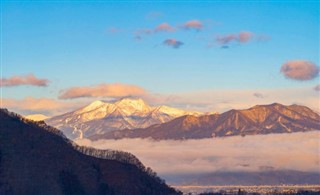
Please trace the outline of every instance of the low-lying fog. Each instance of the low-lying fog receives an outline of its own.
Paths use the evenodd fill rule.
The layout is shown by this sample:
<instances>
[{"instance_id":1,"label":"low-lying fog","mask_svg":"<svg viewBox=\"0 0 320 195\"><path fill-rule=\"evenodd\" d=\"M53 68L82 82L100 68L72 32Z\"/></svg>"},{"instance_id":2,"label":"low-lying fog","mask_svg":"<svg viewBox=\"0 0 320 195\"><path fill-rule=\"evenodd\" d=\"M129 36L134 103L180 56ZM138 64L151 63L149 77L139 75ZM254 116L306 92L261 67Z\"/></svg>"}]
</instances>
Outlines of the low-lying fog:
<instances>
[{"instance_id":1,"label":"low-lying fog","mask_svg":"<svg viewBox=\"0 0 320 195\"><path fill-rule=\"evenodd\" d=\"M196 140L188 140L178 141L170 140L156 141L148 139L132 139L91 141L87 139L76 140L76 143L101 149L113 149L127 151L137 156L145 166L151 167L155 171L161 176L176 174L183 174L206 173L218 171L256 171L280 169L286 169L310 172L320 172L320 131L313 131L305 133L276 134L247 136L243 137L239 136L222 138L215 138Z\"/></svg>"}]
</instances>

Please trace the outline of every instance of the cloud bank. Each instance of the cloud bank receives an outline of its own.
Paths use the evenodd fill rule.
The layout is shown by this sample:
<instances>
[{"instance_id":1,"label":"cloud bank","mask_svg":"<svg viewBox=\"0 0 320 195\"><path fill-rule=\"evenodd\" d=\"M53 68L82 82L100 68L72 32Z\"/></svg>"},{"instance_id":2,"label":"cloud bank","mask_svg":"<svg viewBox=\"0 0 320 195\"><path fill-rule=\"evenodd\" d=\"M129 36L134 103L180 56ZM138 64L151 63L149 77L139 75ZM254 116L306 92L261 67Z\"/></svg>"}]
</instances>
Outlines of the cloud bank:
<instances>
[{"instance_id":1,"label":"cloud bank","mask_svg":"<svg viewBox=\"0 0 320 195\"><path fill-rule=\"evenodd\" d=\"M306 87L283 88L271 89L259 89L258 91L255 89L218 89L190 91L183 93L183 92L172 94L165 94L149 97L148 102L157 105L166 105L182 109L193 111L193 110L205 112L224 112L233 109L245 109L257 105L271 104L277 102L286 105L297 104L306 106L316 111L320 112L319 99L319 95L313 90L313 86L308 86Z\"/></svg>"},{"instance_id":2,"label":"cloud bank","mask_svg":"<svg viewBox=\"0 0 320 195\"><path fill-rule=\"evenodd\" d=\"M115 90L108 91L104 91L105 87L97 87L101 85L95 85L97 86L81 87L71 88L61 92L60 96L65 95L61 100L46 98L34 98L30 97L22 99L6 98L2 98L2 102L1 106L22 114L43 114L47 115L60 114L79 108L90 103L95 100L103 100L108 101L124 97L138 97L144 99L149 105L156 106L165 105L190 111L213 112L221 113L233 109L246 109L252 106L270 104L276 102L286 105L296 104L306 106L320 113L319 100L318 87L311 86L299 88L271 89L248 90L242 89L243 90L230 89L226 90L216 89L208 90L183 92L170 94L160 94L149 92L138 86L136 91L121 91L125 90L125 87L119 91ZM108 95L105 97L99 97L103 95ZM68 98L68 100L64 100L63 98ZM73 101L77 98L77 102Z\"/></svg>"},{"instance_id":3,"label":"cloud bank","mask_svg":"<svg viewBox=\"0 0 320 195\"><path fill-rule=\"evenodd\" d=\"M310 80L314 79L319 76L319 67L315 64L311 62L302 60L292 60L294 61L289 61L283 64L280 70L280 71L286 78L294 80L303 81Z\"/></svg>"},{"instance_id":4,"label":"cloud bank","mask_svg":"<svg viewBox=\"0 0 320 195\"><path fill-rule=\"evenodd\" d=\"M52 116L57 114L61 114L66 112L80 107L86 104L78 102L70 102L58 101L54 99L46 98L39 98L27 97L22 99L6 98L1 98L1 107L6 108L7 108L11 111L13 111L23 115L30 114L37 114L41 113L48 116Z\"/></svg>"},{"instance_id":5,"label":"cloud bank","mask_svg":"<svg viewBox=\"0 0 320 195\"><path fill-rule=\"evenodd\" d=\"M219 171L264 171L266 166L270 170L286 169L310 172L320 172L319 146L320 132L318 131L304 133L278 134L247 136L243 137L239 136L224 138L216 138L197 140L173 141L174 140L160 141L155 141L147 139L100 140L92 142L86 139L76 140L77 144L89 146L101 149L113 149L127 151L137 156L145 165L150 167L162 176L177 174L184 174L207 173Z\"/></svg>"},{"instance_id":6,"label":"cloud bank","mask_svg":"<svg viewBox=\"0 0 320 195\"><path fill-rule=\"evenodd\" d=\"M134 85L127 84L115 83L109 84L104 83L97 85L93 86L77 87L73 87L66 90L62 91L59 97L61 99L72 99L86 97L108 97L115 98L131 96L135 97L138 96L142 96L147 94L146 90L138 86Z\"/></svg>"},{"instance_id":7,"label":"cloud bank","mask_svg":"<svg viewBox=\"0 0 320 195\"><path fill-rule=\"evenodd\" d=\"M27 74L29 75L13 76L9 78L1 78L0 83L0 87L11 87L23 85L29 85L34 86L45 87L48 85L49 81L50 80L45 79L42 79L38 78L32 74Z\"/></svg>"}]
</instances>

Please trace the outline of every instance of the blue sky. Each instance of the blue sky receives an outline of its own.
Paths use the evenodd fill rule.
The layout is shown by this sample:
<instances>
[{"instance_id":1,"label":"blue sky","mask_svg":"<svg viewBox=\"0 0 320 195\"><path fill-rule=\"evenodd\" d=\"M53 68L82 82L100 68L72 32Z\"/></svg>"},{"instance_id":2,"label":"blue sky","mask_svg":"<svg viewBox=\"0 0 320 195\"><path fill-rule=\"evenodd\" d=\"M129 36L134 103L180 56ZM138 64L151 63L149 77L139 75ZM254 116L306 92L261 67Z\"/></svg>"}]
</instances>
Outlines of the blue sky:
<instances>
[{"instance_id":1,"label":"blue sky","mask_svg":"<svg viewBox=\"0 0 320 195\"><path fill-rule=\"evenodd\" d=\"M317 68L319 64L319 2L307 2L300 1L280 3L274 2L257 3L241 2L170 2L104 2L44 2L26 1L22 2L2 1L2 44L2 78L32 74L37 78L50 80L46 86L22 85L2 88L2 99L45 98L58 101L72 101L70 100L59 100L59 95L70 88L117 83L139 86L153 95L179 96L213 90L237 90L262 91L285 89L301 89L310 88L311 107L316 108L319 102L314 100L319 94L312 89L319 84L319 71L310 79L298 79L286 77L280 70L284 63L294 61L310 62ZM242 31L250 34L249 40L241 41L236 38L226 44L219 44L216 39L230 35L237 37ZM203 25L200 30L192 29L186 30L181 27L189 21L198 21ZM154 32L155 27L166 22L176 30L172 32ZM163 43L169 38L184 43L178 49ZM149 34L140 34L141 40L134 39L138 32L145 29L154 30ZM268 101L285 101L276 97ZM286 103L302 102L300 98ZM95 98L106 99L107 95ZM167 104L175 104L168 100Z\"/></svg>"}]
</instances>

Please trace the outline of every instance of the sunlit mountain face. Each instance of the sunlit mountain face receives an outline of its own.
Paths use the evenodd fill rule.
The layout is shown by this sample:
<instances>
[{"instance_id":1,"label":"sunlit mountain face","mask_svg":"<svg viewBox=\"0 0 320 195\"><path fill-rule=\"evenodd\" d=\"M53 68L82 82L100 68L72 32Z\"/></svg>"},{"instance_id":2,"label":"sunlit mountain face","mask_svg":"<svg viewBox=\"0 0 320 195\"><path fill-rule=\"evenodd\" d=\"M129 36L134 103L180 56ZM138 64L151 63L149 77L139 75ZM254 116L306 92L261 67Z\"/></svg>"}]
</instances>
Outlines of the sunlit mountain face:
<instances>
[{"instance_id":1,"label":"sunlit mountain face","mask_svg":"<svg viewBox=\"0 0 320 195\"><path fill-rule=\"evenodd\" d=\"M51 118L46 120L47 123L61 129L66 135L72 139L81 138L102 139L141 138L168 139L197 139L215 137L239 135L249 135L275 133L287 133L303 131L319 130L319 114L307 107L296 105L286 106L276 103L268 105L258 105L248 109L240 110L231 110L224 113L206 114L198 112L189 112L165 106L152 107L148 105L141 99L129 99L125 98L114 103L109 103L101 101L95 101L88 105L75 111Z\"/></svg>"},{"instance_id":2,"label":"sunlit mountain face","mask_svg":"<svg viewBox=\"0 0 320 195\"><path fill-rule=\"evenodd\" d=\"M193 115L197 116L201 114L200 112L191 112L165 106L152 107L148 105L141 99L133 99L125 98L113 103L109 103L101 101L95 101L90 104L89 105L72 112L50 118L46 120L47 123L60 129L65 133L67 137L74 139L75 138L82 138L105 133L114 130L144 128L154 124L160 124L181 116L188 115Z\"/></svg>"}]
</instances>

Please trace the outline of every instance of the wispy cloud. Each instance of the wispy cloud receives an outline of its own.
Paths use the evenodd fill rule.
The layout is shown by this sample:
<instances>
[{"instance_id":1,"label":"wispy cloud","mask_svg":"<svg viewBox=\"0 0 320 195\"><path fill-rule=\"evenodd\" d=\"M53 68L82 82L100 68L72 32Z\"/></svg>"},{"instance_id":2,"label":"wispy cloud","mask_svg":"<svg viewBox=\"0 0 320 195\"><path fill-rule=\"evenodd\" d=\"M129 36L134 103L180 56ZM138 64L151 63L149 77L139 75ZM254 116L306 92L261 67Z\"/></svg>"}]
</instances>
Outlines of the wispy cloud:
<instances>
[{"instance_id":1,"label":"wispy cloud","mask_svg":"<svg viewBox=\"0 0 320 195\"><path fill-rule=\"evenodd\" d=\"M242 32L236 33L224 35L220 36L222 35L216 37L216 43L220 45L227 45L233 42L236 43L246 43L252 40L254 36L255 35L251 32L244 31Z\"/></svg>"},{"instance_id":2,"label":"wispy cloud","mask_svg":"<svg viewBox=\"0 0 320 195\"><path fill-rule=\"evenodd\" d=\"M57 114L65 113L66 112L80 107L84 105L83 103L77 102L71 102L59 101L54 99L48 98L41 98L27 97L22 99L6 98L1 98L1 107L6 108L7 108L12 111L22 114L37 114L39 113L44 114L50 116Z\"/></svg>"},{"instance_id":3,"label":"wispy cloud","mask_svg":"<svg viewBox=\"0 0 320 195\"><path fill-rule=\"evenodd\" d=\"M253 96L257 98L264 98L264 95L261 93L256 92L252 94L254 95Z\"/></svg>"},{"instance_id":4,"label":"wispy cloud","mask_svg":"<svg viewBox=\"0 0 320 195\"><path fill-rule=\"evenodd\" d=\"M186 22L182 25L182 28L188 30L193 29L199 31L203 29L204 27L203 22L202 22L198 20L190 20Z\"/></svg>"},{"instance_id":5,"label":"wispy cloud","mask_svg":"<svg viewBox=\"0 0 320 195\"><path fill-rule=\"evenodd\" d=\"M191 20L184 23L184 24L178 27L179 26L175 26L171 25L167 22L160 23L160 24L153 28L150 28L140 29L135 32L135 39L140 40L144 37L142 36L154 34L160 32L173 32L179 29L189 30L191 29L199 31L203 29L204 27L203 22L202 22L198 20Z\"/></svg>"},{"instance_id":6,"label":"wispy cloud","mask_svg":"<svg viewBox=\"0 0 320 195\"><path fill-rule=\"evenodd\" d=\"M154 33L154 29L140 29L136 31L134 37L134 39L139 41L142 40L143 36L152 34Z\"/></svg>"},{"instance_id":7,"label":"wispy cloud","mask_svg":"<svg viewBox=\"0 0 320 195\"><path fill-rule=\"evenodd\" d=\"M167 39L163 41L163 44L171 47L175 49L177 49L181 47L184 43L175 39Z\"/></svg>"},{"instance_id":8,"label":"wispy cloud","mask_svg":"<svg viewBox=\"0 0 320 195\"><path fill-rule=\"evenodd\" d=\"M175 31L175 28L167 23L162 23L158 25L154 30L154 32L158 32L163 31L170 32Z\"/></svg>"},{"instance_id":9,"label":"wispy cloud","mask_svg":"<svg viewBox=\"0 0 320 195\"><path fill-rule=\"evenodd\" d=\"M191 140L177 141L171 140L155 141L147 139L98 140L99 141L92 141L84 139L75 141L79 144L90 146L102 149L114 149L127 151L135 155L147 166L151 167L162 176L176 174L208 173L219 171L260 171L264 167L272 167L277 170L286 169L311 172L319 172L319 141L320 135L319 130L307 133L275 134L247 136L243 137L239 136L224 138L215 138L196 140Z\"/></svg>"},{"instance_id":10,"label":"wispy cloud","mask_svg":"<svg viewBox=\"0 0 320 195\"><path fill-rule=\"evenodd\" d=\"M122 97L133 96L133 97L146 95L147 94L146 90L141 87L135 85L116 83L109 84L103 83L98 85L93 86L75 87L70 88L66 90L62 91L59 97L61 99L70 99L86 97L108 97L112 98L117 97Z\"/></svg>"},{"instance_id":11,"label":"wispy cloud","mask_svg":"<svg viewBox=\"0 0 320 195\"><path fill-rule=\"evenodd\" d=\"M0 87L11 87L23 85L29 85L34 86L45 87L48 85L49 81L48 79L42 79L38 78L32 74L29 74L27 75L13 76L9 78L1 78L0 83Z\"/></svg>"},{"instance_id":12,"label":"wispy cloud","mask_svg":"<svg viewBox=\"0 0 320 195\"><path fill-rule=\"evenodd\" d=\"M314 89L314 90L319 92L320 90L320 85L319 84L315 86Z\"/></svg>"},{"instance_id":13,"label":"wispy cloud","mask_svg":"<svg viewBox=\"0 0 320 195\"><path fill-rule=\"evenodd\" d=\"M183 109L207 112L224 112L233 109L245 109L257 105L270 104L276 102L286 105L297 104L307 106L316 111L320 111L318 94L316 93L308 87L296 87L292 88L263 89L261 89L257 92L257 89L215 89L199 91L193 91L170 94L158 94L153 96L149 96L148 102L157 105L166 105ZM262 97L264 98L257 98Z\"/></svg>"},{"instance_id":14,"label":"wispy cloud","mask_svg":"<svg viewBox=\"0 0 320 195\"><path fill-rule=\"evenodd\" d=\"M150 35L161 32L172 32L176 30L176 28L165 22L163 23L162 23L158 25L154 28L150 28L140 29L135 32L135 39L140 40L146 35Z\"/></svg>"},{"instance_id":15,"label":"wispy cloud","mask_svg":"<svg viewBox=\"0 0 320 195\"><path fill-rule=\"evenodd\" d=\"M310 80L314 79L319 76L319 67L315 64L311 62L303 60L292 60L294 61L289 61L283 64L281 67L280 71L286 78L294 80L303 81Z\"/></svg>"}]
</instances>

